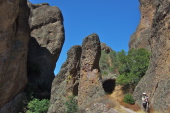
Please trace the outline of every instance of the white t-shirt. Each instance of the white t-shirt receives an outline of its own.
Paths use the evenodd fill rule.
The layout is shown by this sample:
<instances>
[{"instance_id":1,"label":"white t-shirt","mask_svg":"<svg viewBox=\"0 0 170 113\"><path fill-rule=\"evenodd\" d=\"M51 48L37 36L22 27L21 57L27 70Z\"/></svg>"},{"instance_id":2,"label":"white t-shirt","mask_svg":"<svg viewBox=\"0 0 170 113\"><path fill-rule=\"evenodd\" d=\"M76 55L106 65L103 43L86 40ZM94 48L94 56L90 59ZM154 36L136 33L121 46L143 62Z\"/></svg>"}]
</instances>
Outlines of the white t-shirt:
<instances>
[{"instance_id":1,"label":"white t-shirt","mask_svg":"<svg viewBox=\"0 0 170 113\"><path fill-rule=\"evenodd\" d=\"M148 101L148 96L142 96L142 103L147 103Z\"/></svg>"}]
</instances>

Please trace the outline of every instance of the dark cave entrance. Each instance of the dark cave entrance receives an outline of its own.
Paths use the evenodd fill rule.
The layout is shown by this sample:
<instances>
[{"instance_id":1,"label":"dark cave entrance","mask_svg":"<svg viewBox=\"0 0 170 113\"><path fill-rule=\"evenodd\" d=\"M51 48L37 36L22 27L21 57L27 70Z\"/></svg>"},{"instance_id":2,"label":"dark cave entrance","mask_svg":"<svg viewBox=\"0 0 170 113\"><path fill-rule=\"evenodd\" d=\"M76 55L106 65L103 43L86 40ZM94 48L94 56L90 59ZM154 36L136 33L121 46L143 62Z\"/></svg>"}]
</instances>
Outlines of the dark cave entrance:
<instances>
[{"instance_id":1,"label":"dark cave entrance","mask_svg":"<svg viewBox=\"0 0 170 113\"><path fill-rule=\"evenodd\" d=\"M116 84L115 82L117 81L114 79L106 79L108 80L104 80L102 84L103 86L103 88L106 94L110 94L114 91Z\"/></svg>"}]
</instances>

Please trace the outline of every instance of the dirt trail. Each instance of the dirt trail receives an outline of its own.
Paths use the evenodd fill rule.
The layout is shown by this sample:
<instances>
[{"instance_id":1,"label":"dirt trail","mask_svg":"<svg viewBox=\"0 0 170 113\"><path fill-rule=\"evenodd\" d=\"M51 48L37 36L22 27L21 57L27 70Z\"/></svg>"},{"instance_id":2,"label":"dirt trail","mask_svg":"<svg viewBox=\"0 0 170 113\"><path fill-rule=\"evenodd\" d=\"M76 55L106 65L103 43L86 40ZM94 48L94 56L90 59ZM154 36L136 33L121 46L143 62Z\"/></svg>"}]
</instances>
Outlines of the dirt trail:
<instances>
[{"instance_id":1,"label":"dirt trail","mask_svg":"<svg viewBox=\"0 0 170 113\"><path fill-rule=\"evenodd\" d=\"M116 105L121 107L117 107L119 108L117 110L121 113L138 113L128 108L126 108L118 103L121 101L122 101L122 100L124 96L124 95L121 89L122 89L122 86L116 86L114 92L110 95L110 99L118 104Z\"/></svg>"},{"instance_id":2,"label":"dirt trail","mask_svg":"<svg viewBox=\"0 0 170 113\"><path fill-rule=\"evenodd\" d=\"M130 109L126 108L122 106L121 107L121 108L129 113L138 113Z\"/></svg>"}]
</instances>

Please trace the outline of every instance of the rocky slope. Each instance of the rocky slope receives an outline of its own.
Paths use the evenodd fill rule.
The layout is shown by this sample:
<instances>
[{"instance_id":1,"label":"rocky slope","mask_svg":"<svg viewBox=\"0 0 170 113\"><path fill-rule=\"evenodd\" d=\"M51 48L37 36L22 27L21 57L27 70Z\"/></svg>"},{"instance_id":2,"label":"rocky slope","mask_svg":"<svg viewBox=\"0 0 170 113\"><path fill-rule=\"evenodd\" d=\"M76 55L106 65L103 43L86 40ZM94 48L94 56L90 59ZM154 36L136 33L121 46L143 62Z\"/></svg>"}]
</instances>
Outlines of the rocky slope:
<instances>
[{"instance_id":1,"label":"rocky slope","mask_svg":"<svg viewBox=\"0 0 170 113\"><path fill-rule=\"evenodd\" d=\"M51 85L54 78L54 69L60 53L65 39L64 35L63 18L61 12L58 8L54 6L50 6L46 3L40 4L35 4L28 3L28 4L30 8L30 14L29 21L31 32L31 38L29 43L28 58L28 77L29 83L34 89L36 94L34 94L40 98L45 98L49 97L51 89Z\"/></svg>"},{"instance_id":2,"label":"rocky slope","mask_svg":"<svg viewBox=\"0 0 170 113\"><path fill-rule=\"evenodd\" d=\"M77 99L79 107L80 108L84 109L88 104L92 103L95 99L99 98L103 93L104 95L103 87L102 89L101 77L99 73L100 69L99 68L99 60L101 52L101 48L99 39L97 35L96 34L92 34L85 38L83 42L82 47L77 45L78 46L73 46L67 53L68 57L65 63L63 64L61 69L59 73L55 78L52 85L51 97L50 102L50 106L48 112L49 113L60 113L64 112L65 108L64 104L67 100L68 96L75 95Z\"/></svg>"},{"instance_id":3,"label":"rocky slope","mask_svg":"<svg viewBox=\"0 0 170 113\"><path fill-rule=\"evenodd\" d=\"M139 47L149 48L152 54L150 64L145 76L144 76L135 89L134 94L133 94L139 105L141 101L141 96L142 92L146 92L150 98L151 104L154 110L166 113L167 112L168 113L168 111L170 103L170 88L169 90L170 84L170 37L170 12L170 1L168 0L159 0L161 1L153 0L140 0L141 17L141 21L137 30L135 34L137 34L138 35L132 37L130 43L130 48L141 48ZM144 26L145 27L141 30L140 31L140 26ZM144 43L144 42L148 42L149 43Z\"/></svg>"},{"instance_id":4,"label":"rocky slope","mask_svg":"<svg viewBox=\"0 0 170 113\"><path fill-rule=\"evenodd\" d=\"M27 64L27 57L28 43L30 32L28 22L28 18L29 12L26 0L3 0L1 1L0 2L0 108L6 103L10 101L13 98L19 93L23 91L27 82L27 68L26 70Z\"/></svg>"}]
</instances>

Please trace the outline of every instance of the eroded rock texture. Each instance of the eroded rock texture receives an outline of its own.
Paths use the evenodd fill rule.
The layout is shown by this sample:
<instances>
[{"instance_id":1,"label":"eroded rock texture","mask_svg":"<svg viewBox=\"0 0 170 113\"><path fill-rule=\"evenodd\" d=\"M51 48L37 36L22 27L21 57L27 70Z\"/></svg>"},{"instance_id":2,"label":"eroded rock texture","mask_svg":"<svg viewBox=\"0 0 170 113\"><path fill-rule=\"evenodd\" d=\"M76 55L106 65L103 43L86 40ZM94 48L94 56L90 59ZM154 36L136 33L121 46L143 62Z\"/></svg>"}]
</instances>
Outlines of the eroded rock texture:
<instances>
[{"instance_id":1,"label":"eroded rock texture","mask_svg":"<svg viewBox=\"0 0 170 113\"><path fill-rule=\"evenodd\" d=\"M150 35L148 34L151 32L151 28L152 28L154 15L155 9L153 5L152 5L154 0L147 0L149 1L144 0L140 0L140 14L141 12L140 22L135 33L132 35L129 43L129 47L130 49L133 48L145 48L149 50L152 48L150 48L149 39Z\"/></svg>"},{"instance_id":2,"label":"eroded rock texture","mask_svg":"<svg viewBox=\"0 0 170 113\"><path fill-rule=\"evenodd\" d=\"M29 11L27 5L27 0L1 0L0 3L0 108L6 103L8 102L15 97L18 93L22 92L25 87L27 83L27 71L26 67L28 44L29 36L30 32L28 22Z\"/></svg>"},{"instance_id":3,"label":"eroded rock texture","mask_svg":"<svg viewBox=\"0 0 170 113\"><path fill-rule=\"evenodd\" d=\"M170 1L168 0L159 0L161 1L155 0L140 0L142 16L141 18L146 18L144 19L149 21L147 21L141 22L139 26L142 25L146 26L145 24L149 25L149 30L147 33L147 38L148 44L144 44L144 47L147 47L149 43L151 54L152 52L150 64L145 76L143 77L135 89L134 94L135 99L137 100L138 104L140 104L141 100L141 96L142 92L146 92L150 98L151 104L154 110L159 111L164 113L169 112L168 110L170 107L170 88L169 90L170 84L170 33ZM141 38L141 39L145 40L146 36L143 36L144 33L138 31L136 32ZM139 45L134 48L138 48L140 47L140 43L130 43L130 47L134 47L133 44ZM134 38L138 39L138 36Z\"/></svg>"},{"instance_id":4,"label":"eroded rock texture","mask_svg":"<svg viewBox=\"0 0 170 113\"><path fill-rule=\"evenodd\" d=\"M64 113L65 108L64 104L66 101L67 96L74 95L78 95L78 79L80 75L79 76L80 66L79 68L80 62L81 50L81 46L77 45L75 46L74 46L68 51L67 56L68 56L66 62L63 64L59 73L55 78L52 84L52 88L51 95L50 104L49 108L48 113Z\"/></svg>"},{"instance_id":5,"label":"eroded rock texture","mask_svg":"<svg viewBox=\"0 0 170 113\"><path fill-rule=\"evenodd\" d=\"M31 11L30 14L29 21L31 32L31 38L29 43L28 60L28 77L29 83L34 89L36 94L34 94L40 98L46 98L50 95L51 85L54 78L54 70L56 62L57 61L59 56L65 39L64 35L63 18L61 12L58 8L53 6L49 6L47 3L39 4L35 4L28 3L29 6Z\"/></svg>"},{"instance_id":6,"label":"eroded rock texture","mask_svg":"<svg viewBox=\"0 0 170 113\"><path fill-rule=\"evenodd\" d=\"M83 42L82 47L77 45L72 47L67 53L68 57L65 63L63 64L59 73L55 78L52 85L51 97L50 102L50 106L48 112L49 113L64 113L66 109L65 103L68 99L68 97L74 95L78 103L77 103L80 109L84 109L87 105L92 103L95 99L99 98L104 92L103 87L102 89L101 78L99 72L99 61L101 53L101 49L99 37L95 34L92 34L85 38Z\"/></svg>"},{"instance_id":7,"label":"eroded rock texture","mask_svg":"<svg viewBox=\"0 0 170 113\"><path fill-rule=\"evenodd\" d=\"M99 65L99 61L101 54L101 49L100 42L99 38L97 34L94 34L90 35L83 40L82 49L81 59L80 66L80 78L78 90L78 104L80 109L83 108L89 104L93 102L94 102L94 100L98 98L102 95L104 94L104 93L101 82L101 76L99 72L100 70Z\"/></svg>"},{"instance_id":8,"label":"eroded rock texture","mask_svg":"<svg viewBox=\"0 0 170 113\"><path fill-rule=\"evenodd\" d=\"M105 51L107 54L111 52L113 50L111 48L104 43L101 43L101 50Z\"/></svg>"}]
</instances>

